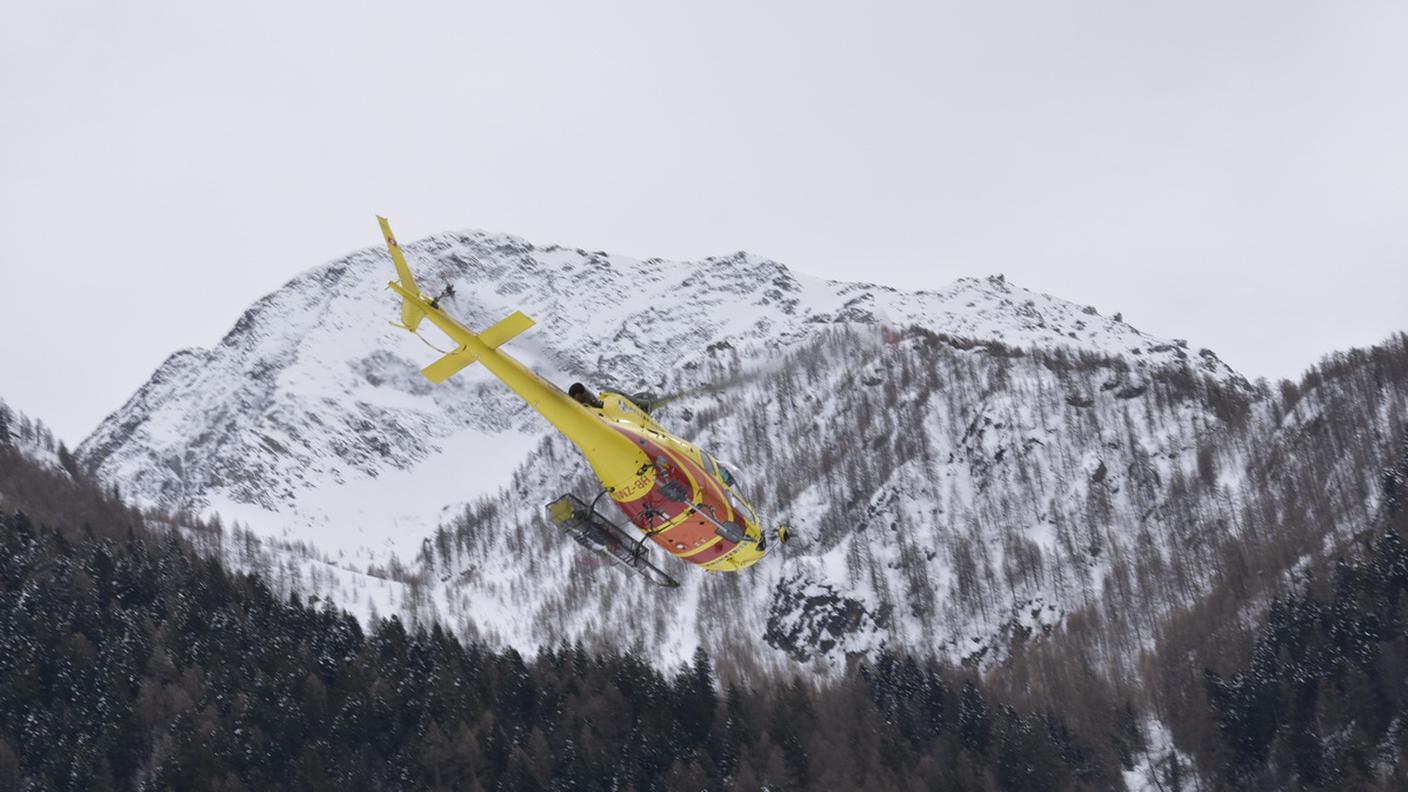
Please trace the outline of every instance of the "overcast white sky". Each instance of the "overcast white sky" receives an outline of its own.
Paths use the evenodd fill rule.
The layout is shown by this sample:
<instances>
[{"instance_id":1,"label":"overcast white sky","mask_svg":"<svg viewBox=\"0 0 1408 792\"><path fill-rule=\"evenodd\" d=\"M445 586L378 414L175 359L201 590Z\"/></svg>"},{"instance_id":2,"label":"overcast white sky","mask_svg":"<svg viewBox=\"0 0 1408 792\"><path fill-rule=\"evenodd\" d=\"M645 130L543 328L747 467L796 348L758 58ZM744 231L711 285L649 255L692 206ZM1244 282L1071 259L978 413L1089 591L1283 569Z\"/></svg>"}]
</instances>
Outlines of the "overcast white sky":
<instances>
[{"instance_id":1,"label":"overcast white sky","mask_svg":"<svg viewBox=\"0 0 1408 792\"><path fill-rule=\"evenodd\" d=\"M1211 347L1249 376L1292 376L1323 353L1408 329L1408 8L1404 2L1067 2L653 3L418 3L389 15L381 3L9 2L0 29L0 268L0 397L44 420L75 445L177 348L215 344L247 305L302 270L380 240L372 214L389 213L404 238L469 227L644 257L691 258L746 249L815 275L937 289L961 275L1003 272L1015 283L1123 314L1141 329Z\"/></svg>"}]
</instances>

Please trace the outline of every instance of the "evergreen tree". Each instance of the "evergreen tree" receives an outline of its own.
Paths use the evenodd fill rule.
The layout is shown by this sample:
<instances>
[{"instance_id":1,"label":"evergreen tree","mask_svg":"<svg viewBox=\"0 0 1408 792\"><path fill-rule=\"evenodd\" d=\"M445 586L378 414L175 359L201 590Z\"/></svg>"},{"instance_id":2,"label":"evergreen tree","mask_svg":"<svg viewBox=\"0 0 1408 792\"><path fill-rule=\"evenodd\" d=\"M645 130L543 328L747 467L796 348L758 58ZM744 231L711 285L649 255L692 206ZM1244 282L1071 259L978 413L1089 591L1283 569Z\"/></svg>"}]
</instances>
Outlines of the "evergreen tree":
<instances>
[{"instance_id":1,"label":"evergreen tree","mask_svg":"<svg viewBox=\"0 0 1408 792\"><path fill-rule=\"evenodd\" d=\"M62 468L74 477L79 477L79 467L76 460L63 442L58 444L57 457Z\"/></svg>"}]
</instances>

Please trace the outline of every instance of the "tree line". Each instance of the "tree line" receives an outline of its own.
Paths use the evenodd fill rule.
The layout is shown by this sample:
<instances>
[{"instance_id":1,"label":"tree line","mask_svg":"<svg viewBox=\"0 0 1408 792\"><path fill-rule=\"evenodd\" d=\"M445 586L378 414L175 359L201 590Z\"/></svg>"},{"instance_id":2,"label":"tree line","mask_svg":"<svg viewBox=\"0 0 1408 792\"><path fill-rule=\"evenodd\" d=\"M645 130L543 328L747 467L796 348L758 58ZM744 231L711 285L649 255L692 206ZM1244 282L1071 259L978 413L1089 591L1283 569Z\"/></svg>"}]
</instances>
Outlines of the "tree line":
<instances>
[{"instance_id":1,"label":"tree line","mask_svg":"<svg viewBox=\"0 0 1408 792\"><path fill-rule=\"evenodd\" d=\"M628 653L588 653L580 644L547 650L531 658L460 641L435 625L409 629L395 616L362 626L346 612L278 596L255 574L236 574L86 481L44 468L10 449L0 449L0 486L7 494L0 522L0 789L726 789L1105 789L1114 784L1139 735L1133 720L1111 711L1111 731L1082 733L1055 711L1032 712L993 700L976 674L930 661L884 653L825 688L800 679L723 684L703 648L683 667L665 672Z\"/></svg>"}]
</instances>

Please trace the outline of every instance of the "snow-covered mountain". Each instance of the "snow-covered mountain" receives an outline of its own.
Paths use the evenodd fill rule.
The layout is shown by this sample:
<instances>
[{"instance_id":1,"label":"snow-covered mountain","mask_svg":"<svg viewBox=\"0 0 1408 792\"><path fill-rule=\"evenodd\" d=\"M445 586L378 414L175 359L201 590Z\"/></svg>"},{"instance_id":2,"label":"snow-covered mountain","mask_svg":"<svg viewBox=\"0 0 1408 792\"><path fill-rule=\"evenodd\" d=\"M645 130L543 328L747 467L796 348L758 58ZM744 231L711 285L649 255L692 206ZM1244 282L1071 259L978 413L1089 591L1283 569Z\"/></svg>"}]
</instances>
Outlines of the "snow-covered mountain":
<instances>
[{"instance_id":1,"label":"snow-covered mountain","mask_svg":"<svg viewBox=\"0 0 1408 792\"><path fill-rule=\"evenodd\" d=\"M54 470L63 470L75 464L75 459L64 445L42 421L12 407L0 397L0 445L12 448L44 467Z\"/></svg>"},{"instance_id":2,"label":"snow-covered mountain","mask_svg":"<svg viewBox=\"0 0 1408 792\"><path fill-rule=\"evenodd\" d=\"M385 251L374 247L308 271L252 306L214 350L187 349L173 354L127 404L107 418L78 450L85 463L141 501L168 507L216 507L258 520L240 506L258 507L300 531L337 521L338 527L305 535L329 547L416 550L423 519L446 505L495 489L542 435L545 425L480 370L433 388L416 373L438 353L388 326L395 302L383 288L391 269ZM940 292L912 292L798 276L776 262L740 254L697 262L646 261L555 247L541 249L514 237L471 233L438 235L407 247L424 283L457 285L459 312L482 327L519 308L538 320L538 328L514 342L513 353L558 380L661 388L776 355L839 323L917 325L955 336L995 340L1014 346L1066 347L1103 354L1140 355L1142 366L1195 366L1230 381L1236 376L1209 352L1192 358L1178 343L1145 335L1120 320L994 279L963 279Z\"/></svg>"},{"instance_id":3,"label":"snow-covered mountain","mask_svg":"<svg viewBox=\"0 0 1408 792\"><path fill-rule=\"evenodd\" d=\"M1113 615L1130 622L1120 629L1137 643L1179 586L1191 597L1206 578L1205 551L1245 500L1248 426L1270 435L1277 422L1259 414L1264 397L1209 351L1144 334L1120 318L992 278L964 279L933 293L815 279L745 253L697 262L644 261L479 233L455 233L405 245L426 288L453 283L458 314L480 328L520 309L539 323L507 349L554 381L666 391L723 380L738 383L726 395L697 395L668 407L661 421L734 463L763 513L795 526L800 539L744 575L708 577L679 569L683 589L662 593L596 564L542 521L542 505L566 489L592 494L584 462L480 366L433 387L417 371L439 354L388 324L397 303L383 287L393 269L383 249L371 248L310 270L255 304L215 349L177 352L78 449L84 465L141 502L172 508L214 509L266 536L314 543L339 566L393 570L404 583L393 605L421 619L432 615L464 632L526 648L566 640L635 646L671 663L706 643L724 665L743 672L793 668L798 661L833 667L847 656L888 642L988 663L1026 636L1065 625L1069 615L1109 601ZM1208 514L1187 518L1195 488Z\"/></svg>"}]
</instances>

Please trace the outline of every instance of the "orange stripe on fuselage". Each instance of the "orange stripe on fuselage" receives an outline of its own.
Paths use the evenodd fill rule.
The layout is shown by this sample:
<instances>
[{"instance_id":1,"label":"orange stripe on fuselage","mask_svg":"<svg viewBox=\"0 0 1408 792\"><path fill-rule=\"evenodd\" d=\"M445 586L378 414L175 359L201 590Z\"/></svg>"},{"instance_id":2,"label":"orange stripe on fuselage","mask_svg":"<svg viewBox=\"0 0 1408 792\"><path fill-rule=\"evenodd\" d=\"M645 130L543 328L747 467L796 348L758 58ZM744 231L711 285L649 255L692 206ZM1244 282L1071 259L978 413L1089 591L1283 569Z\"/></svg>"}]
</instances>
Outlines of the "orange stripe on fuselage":
<instances>
[{"instance_id":1,"label":"orange stripe on fuselage","mask_svg":"<svg viewBox=\"0 0 1408 792\"><path fill-rule=\"evenodd\" d=\"M648 433L627 426L613 425L614 429L630 438L656 463L663 456L672 475L682 474L689 484L690 502L684 504L665 498L659 494L659 480L645 496L618 504L636 526L646 533L667 552L695 564L705 564L732 550L737 545L717 535L716 526L701 516L689 513L691 507L701 511L706 503L714 507L712 512L721 523L734 518L733 506L722 487L700 464L650 437ZM663 523L651 517L651 513L665 515ZM698 503L693 502L696 494L700 496Z\"/></svg>"},{"instance_id":2,"label":"orange stripe on fuselage","mask_svg":"<svg viewBox=\"0 0 1408 792\"><path fill-rule=\"evenodd\" d=\"M736 516L732 503L716 480L707 471L687 456L678 454L670 449L663 448L666 455L684 470L691 481L695 481L693 473L697 472L701 475L697 480L706 483L708 487L701 487L703 494L700 505L712 498L716 504L722 504L726 510L723 517L715 517L720 522L727 522ZM708 563L729 552L736 547L738 543L730 542L717 534L715 525L700 516L698 526L710 536L704 543L691 550L674 552L677 556L696 564Z\"/></svg>"}]
</instances>

